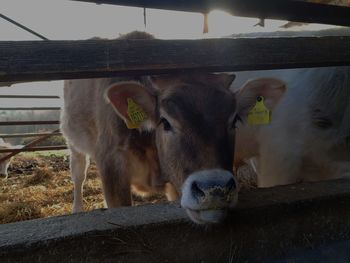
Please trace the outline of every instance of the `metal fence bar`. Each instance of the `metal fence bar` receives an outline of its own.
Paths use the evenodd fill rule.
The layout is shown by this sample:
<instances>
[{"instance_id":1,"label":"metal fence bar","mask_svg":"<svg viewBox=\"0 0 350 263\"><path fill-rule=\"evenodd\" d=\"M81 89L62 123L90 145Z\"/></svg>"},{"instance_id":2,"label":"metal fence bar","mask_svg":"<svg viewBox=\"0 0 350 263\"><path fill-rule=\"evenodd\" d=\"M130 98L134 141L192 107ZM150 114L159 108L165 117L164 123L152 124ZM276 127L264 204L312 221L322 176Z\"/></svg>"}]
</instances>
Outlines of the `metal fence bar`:
<instances>
[{"instance_id":1,"label":"metal fence bar","mask_svg":"<svg viewBox=\"0 0 350 263\"><path fill-rule=\"evenodd\" d=\"M14 108L9 107L5 108L0 108L0 110L8 111L19 110L19 111L24 110L29 110L33 111L40 110L61 110L61 107L18 107Z\"/></svg>"},{"instance_id":2,"label":"metal fence bar","mask_svg":"<svg viewBox=\"0 0 350 263\"><path fill-rule=\"evenodd\" d=\"M36 137L51 134L53 136L58 136L63 134L61 132L53 133L49 132L47 133L25 133L9 134L0 134L0 138L13 138L30 137Z\"/></svg>"},{"instance_id":3,"label":"metal fence bar","mask_svg":"<svg viewBox=\"0 0 350 263\"><path fill-rule=\"evenodd\" d=\"M0 95L0 98L11 98L9 99L15 98L32 99L60 99L60 97L59 96L43 95Z\"/></svg>"},{"instance_id":4,"label":"metal fence bar","mask_svg":"<svg viewBox=\"0 0 350 263\"><path fill-rule=\"evenodd\" d=\"M0 122L0 126L4 126L21 125L45 125L54 124L58 124L61 122L59 121L6 121L4 122Z\"/></svg>"},{"instance_id":5,"label":"metal fence bar","mask_svg":"<svg viewBox=\"0 0 350 263\"><path fill-rule=\"evenodd\" d=\"M12 155L15 155L21 152L26 152L41 151L58 150L62 150L67 149L67 146L65 145L59 145L57 146L40 146L27 148L15 149L0 149L0 153L5 153L10 152L15 154ZM0 162L4 161L3 157L2 159L1 157ZM8 158L10 158L9 156Z\"/></svg>"},{"instance_id":6,"label":"metal fence bar","mask_svg":"<svg viewBox=\"0 0 350 263\"><path fill-rule=\"evenodd\" d=\"M3 160L4 161L19 153L19 152L28 151L28 148L30 152L31 150L29 149L33 149L33 145L34 146L45 140L51 136L52 136L52 133L56 133L60 131L58 129L49 134L45 135L38 137L40 138L35 139L24 146L23 148L19 149L4 149L4 152L11 152L11 153L1 158L0 159L0 164ZM1 154L1 149L0 152Z\"/></svg>"},{"instance_id":7,"label":"metal fence bar","mask_svg":"<svg viewBox=\"0 0 350 263\"><path fill-rule=\"evenodd\" d=\"M48 40L47 38L40 34L25 26L4 15L2 14L0 14L0 17L9 22L17 26L18 27L19 27L28 32L42 39L43 40Z\"/></svg>"}]
</instances>

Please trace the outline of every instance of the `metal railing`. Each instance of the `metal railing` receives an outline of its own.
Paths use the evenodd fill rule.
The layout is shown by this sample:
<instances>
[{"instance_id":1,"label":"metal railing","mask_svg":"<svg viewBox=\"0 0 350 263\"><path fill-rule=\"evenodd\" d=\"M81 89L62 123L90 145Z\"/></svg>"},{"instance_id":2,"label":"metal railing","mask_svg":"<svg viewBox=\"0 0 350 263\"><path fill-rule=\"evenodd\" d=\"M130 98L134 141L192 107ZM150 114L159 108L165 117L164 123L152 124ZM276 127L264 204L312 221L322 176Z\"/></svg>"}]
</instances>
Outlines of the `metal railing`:
<instances>
[{"instance_id":1,"label":"metal railing","mask_svg":"<svg viewBox=\"0 0 350 263\"><path fill-rule=\"evenodd\" d=\"M0 134L0 138L31 138L31 137L35 138L21 148L12 147L4 149L0 149L0 153L8 153L7 155L1 156L0 161L1 162L12 157L17 154L23 152L43 151L54 150L58 150L67 149L67 145L43 146L35 146L38 144L53 136L59 136L63 134L57 129L51 132L15 133L11 134L7 133ZM5 121L0 121L0 126L14 126L21 125L19 126L34 125L48 125L57 124L61 123L57 120L53 120L33 121L32 120L26 121L11 121L7 120ZM60 110L60 107L2 107L0 110L7 111L42 111L46 110L55 111ZM59 96L43 95L0 95L0 98L19 99L59 99Z\"/></svg>"}]
</instances>

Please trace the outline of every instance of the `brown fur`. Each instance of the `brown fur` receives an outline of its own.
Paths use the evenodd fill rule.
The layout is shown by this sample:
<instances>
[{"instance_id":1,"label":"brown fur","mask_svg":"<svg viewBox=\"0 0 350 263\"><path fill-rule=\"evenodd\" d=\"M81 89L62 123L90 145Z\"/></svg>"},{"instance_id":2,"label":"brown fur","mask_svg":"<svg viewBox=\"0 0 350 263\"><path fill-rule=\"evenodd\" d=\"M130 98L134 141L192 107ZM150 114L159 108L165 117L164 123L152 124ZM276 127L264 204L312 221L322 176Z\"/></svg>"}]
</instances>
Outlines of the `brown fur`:
<instances>
[{"instance_id":1,"label":"brown fur","mask_svg":"<svg viewBox=\"0 0 350 263\"><path fill-rule=\"evenodd\" d=\"M166 191L167 195L170 200L176 199L182 184L189 174L197 170L216 168L232 169L234 129L231 129L230 118L235 112L235 104L234 95L227 89L234 77L224 74L198 73L154 77L151 82L143 78L120 78L66 81L64 92L65 104L62 116L62 130L69 143L72 152L71 161L72 178L75 184L73 211L80 211L82 207L82 184L84 180L87 166L86 156L90 156L95 160L101 176L104 194L108 207L113 207L131 204L130 186L134 184L134 189L148 192ZM135 95L135 101L144 108L150 119L139 129L130 130L126 126L125 106L120 102L121 94L114 96L114 89L116 93L121 91ZM164 131L164 127L159 121L163 114L167 114L168 121L174 125L174 136ZM125 39L151 39L150 35L143 33L137 32L121 37ZM105 100L106 94L112 104L107 104ZM175 188L166 182L171 182Z\"/></svg>"}]
</instances>

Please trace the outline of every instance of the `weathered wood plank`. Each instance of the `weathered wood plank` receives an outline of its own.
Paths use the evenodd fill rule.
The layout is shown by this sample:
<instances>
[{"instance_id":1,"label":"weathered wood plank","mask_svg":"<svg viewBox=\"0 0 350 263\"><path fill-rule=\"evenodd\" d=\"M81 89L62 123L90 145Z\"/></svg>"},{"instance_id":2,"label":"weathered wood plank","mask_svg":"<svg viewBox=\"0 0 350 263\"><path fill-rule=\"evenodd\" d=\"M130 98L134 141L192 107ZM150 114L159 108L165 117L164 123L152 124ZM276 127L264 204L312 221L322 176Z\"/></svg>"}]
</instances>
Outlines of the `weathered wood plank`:
<instances>
[{"instance_id":1,"label":"weathered wood plank","mask_svg":"<svg viewBox=\"0 0 350 263\"><path fill-rule=\"evenodd\" d=\"M350 26L350 7L329 5L310 3L302 1L290 0L209 0L122 0L72 0L75 1L90 2L100 4L109 4L127 6L150 8L183 11L198 12L205 13L215 9L223 10L237 16L252 17L276 19L310 23L320 23L337 25Z\"/></svg>"},{"instance_id":2,"label":"weathered wood plank","mask_svg":"<svg viewBox=\"0 0 350 263\"><path fill-rule=\"evenodd\" d=\"M348 208L350 200L350 180L338 180L311 184L307 183L273 188L258 189L241 193L238 207L230 212L227 222L221 226L201 227L189 222L183 210L176 204L151 205L136 207L123 207L118 209L102 210L65 216L0 225L0 254L1 262L41 262L44 258L46 262L192 262L273 262L270 260L278 258L282 260L293 252L316 250L319 245L330 245L334 242L350 239L350 212ZM304 262L335 262L324 260L325 251L313 260ZM347 262L348 252L337 257L339 262Z\"/></svg>"},{"instance_id":3,"label":"weathered wood plank","mask_svg":"<svg viewBox=\"0 0 350 263\"><path fill-rule=\"evenodd\" d=\"M307 67L317 67L337 65L350 65L350 37L293 37L291 38L259 38L217 39L195 40L98 40L76 41L32 41L14 42L8 41L0 42L0 81L27 81L103 77L121 75L136 75L170 73L189 70L231 71Z\"/></svg>"}]
</instances>

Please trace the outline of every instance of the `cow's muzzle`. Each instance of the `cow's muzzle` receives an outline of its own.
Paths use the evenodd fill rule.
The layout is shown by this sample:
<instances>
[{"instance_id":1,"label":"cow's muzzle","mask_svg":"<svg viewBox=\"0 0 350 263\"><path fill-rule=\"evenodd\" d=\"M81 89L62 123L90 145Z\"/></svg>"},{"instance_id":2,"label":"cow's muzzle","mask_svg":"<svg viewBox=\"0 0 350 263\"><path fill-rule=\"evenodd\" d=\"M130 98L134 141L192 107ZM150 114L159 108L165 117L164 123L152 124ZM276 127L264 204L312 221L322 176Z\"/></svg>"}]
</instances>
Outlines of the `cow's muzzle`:
<instances>
[{"instance_id":1,"label":"cow's muzzle","mask_svg":"<svg viewBox=\"0 0 350 263\"><path fill-rule=\"evenodd\" d=\"M228 209L234 207L237 202L238 194L238 188L237 183L232 173L228 171L219 169L212 170L205 170L192 173L186 180L183 186L182 191L181 204L183 208L185 208L187 213L193 222L200 224L209 224L222 222L225 218Z\"/></svg>"}]
</instances>

